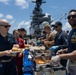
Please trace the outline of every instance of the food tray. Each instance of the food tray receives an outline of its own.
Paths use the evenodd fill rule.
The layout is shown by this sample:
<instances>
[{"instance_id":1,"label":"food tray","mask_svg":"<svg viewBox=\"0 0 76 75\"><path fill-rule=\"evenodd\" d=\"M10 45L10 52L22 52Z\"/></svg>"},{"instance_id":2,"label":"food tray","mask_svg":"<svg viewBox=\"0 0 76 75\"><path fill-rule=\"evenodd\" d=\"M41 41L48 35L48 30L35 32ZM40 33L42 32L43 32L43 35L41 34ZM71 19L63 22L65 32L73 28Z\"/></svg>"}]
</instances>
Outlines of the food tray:
<instances>
[{"instance_id":1,"label":"food tray","mask_svg":"<svg viewBox=\"0 0 76 75\"><path fill-rule=\"evenodd\" d=\"M43 53L39 50L34 50L34 52L36 55L37 56L41 56L42 54Z\"/></svg>"},{"instance_id":2,"label":"food tray","mask_svg":"<svg viewBox=\"0 0 76 75\"><path fill-rule=\"evenodd\" d=\"M50 63L51 60L51 56L43 56L43 58L47 61L45 62Z\"/></svg>"},{"instance_id":3,"label":"food tray","mask_svg":"<svg viewBox=\"0 0 76 75\"><path fill-rule=\"evenodd\" d=\"M47 50L41 50L44 55L46 56L50 56L51 55L51 51Z\"/></svg>"},{"instance_id":4,"label":"food tray","mask_svg":"<svg viewBox=\"0 0 76 75\"><path fill-rule=\"evenodd\" d=\"M35 60L36 64L46 64L46 61L41 57L35 57Z\"/></svg>"},{"instance_id":5,"label":"food tray","mask_svg":"<svg viewBox=\"0 0 76 75\"><path fill-rule=\"evenodd\" d=\"M30 46L29 49L30 47L30 51L39 50L45 50L45 47L43 46Z\"/></svg>"}]
</instances>

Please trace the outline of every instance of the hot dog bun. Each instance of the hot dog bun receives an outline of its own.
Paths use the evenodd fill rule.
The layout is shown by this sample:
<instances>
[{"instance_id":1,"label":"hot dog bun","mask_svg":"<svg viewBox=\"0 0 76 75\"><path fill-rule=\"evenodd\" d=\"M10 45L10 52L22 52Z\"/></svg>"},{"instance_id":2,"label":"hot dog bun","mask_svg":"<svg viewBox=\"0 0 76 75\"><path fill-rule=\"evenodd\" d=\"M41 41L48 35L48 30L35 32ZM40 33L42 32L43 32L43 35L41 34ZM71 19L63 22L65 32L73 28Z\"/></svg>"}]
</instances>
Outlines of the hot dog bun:
<instances>
[{"instance_id":1,"label":"hot dog bun","mask_svg":"<svg viewBox=\"0 0 76 75\"><path fill-rule=\"evenodd\" d=\"M12 50L13 51L18 51L18 48L17 47L13 47Z\"/></svg>"}]
</instances>

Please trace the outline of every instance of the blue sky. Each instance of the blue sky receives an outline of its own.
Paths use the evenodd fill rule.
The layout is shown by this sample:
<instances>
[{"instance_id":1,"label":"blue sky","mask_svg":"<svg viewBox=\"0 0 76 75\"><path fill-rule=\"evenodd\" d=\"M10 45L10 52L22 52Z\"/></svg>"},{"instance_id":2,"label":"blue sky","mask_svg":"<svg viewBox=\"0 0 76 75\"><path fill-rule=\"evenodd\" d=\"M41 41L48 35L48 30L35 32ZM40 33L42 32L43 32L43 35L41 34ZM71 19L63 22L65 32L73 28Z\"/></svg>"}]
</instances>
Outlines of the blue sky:
<instances>
[{"instance_id":1,"label":"blue sky","mask_svg":"<svg viewBox=\"0 0 76 75\"><path fill-rule=\"evenodd\" d=\"M0 19L6 19L10 22L11 26L11 27L9 31L10 32L12 33L13 30L16 29L23 27L27 30L28 34L29 32L30 23L31 21L30 16L34 8L35 4L30 1L32 0L0 0ZM69 12L69 10L74 9L76 9L76 0L46 0L46 3L41 6L43 10L43 13L50 14L53 20L54 19L57 17L60 17L64 15L64 14ZM65 21L65 17L67 17L67 14L61 21L63 24L63 29L66 30L70 30L70 26L67 21L67 18ZM55 21L59 20L59 18L55 20Z\"/></svg>"}]
</instances>

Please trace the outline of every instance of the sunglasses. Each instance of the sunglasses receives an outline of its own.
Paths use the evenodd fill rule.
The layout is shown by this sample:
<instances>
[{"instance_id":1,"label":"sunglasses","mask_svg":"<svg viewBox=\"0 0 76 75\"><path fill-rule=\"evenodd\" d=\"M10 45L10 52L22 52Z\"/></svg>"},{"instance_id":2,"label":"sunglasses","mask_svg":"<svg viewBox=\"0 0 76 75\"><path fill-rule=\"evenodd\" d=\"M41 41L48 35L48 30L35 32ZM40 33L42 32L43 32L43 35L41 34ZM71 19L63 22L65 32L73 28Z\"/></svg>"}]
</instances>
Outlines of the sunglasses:
<instances>
[{"instance_id":1,"label":"sunglasses","mask_svg":"<svg viewBox=\"0 0 76 75\"><path fill-rule=\"evenodd\" d=\"M0 26L4 26L6 28L10 27L10 25L5 25L7 26L2 25Z\"/></svg>"},{"instance_id":2,"label":"sunglasses","mask_svg":"<svg viewBox=\"0 0 76 75\"><path fill-rule=\"evenodd\" d=\"M54 26L54 28L57 28L59 26Z\"/></svg>"},{"instance_id":3,"label":"sunglasses","mask_svg":"<svg viewBox=\"0 0 76 75\"><path fill-rule=\"evenodd\" d=\"M67 18L67 19L76 18L76 15L69 15Z\"/></svg>"}]
</instances>

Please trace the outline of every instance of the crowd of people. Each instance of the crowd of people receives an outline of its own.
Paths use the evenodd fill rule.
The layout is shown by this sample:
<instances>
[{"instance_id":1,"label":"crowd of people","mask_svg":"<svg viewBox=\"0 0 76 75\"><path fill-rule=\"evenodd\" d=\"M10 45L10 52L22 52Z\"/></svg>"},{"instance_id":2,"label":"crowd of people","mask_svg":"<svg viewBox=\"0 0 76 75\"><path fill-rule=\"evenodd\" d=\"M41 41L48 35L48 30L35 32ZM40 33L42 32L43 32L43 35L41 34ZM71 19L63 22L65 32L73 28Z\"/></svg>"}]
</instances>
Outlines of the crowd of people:
<instances>
[{"instance_id":1,"label":"crowd of people","mask_svg":"<svg viewBox=\"0 0 76 75\"><path fill-rule=\"evenodd\" d=\"M76 56L75 58L76 54L76 10L70 10L70 11L67 18L70 25L71 25L72 29L68 35L68 30L66 34L66 32L62 30L63 25L62 24L60 21L55 22L55 24L51 25L51 28L49 23L44 24L44 28L43 35L40 35L37 37L33 39L36 39L36 41L34 41L33 45L37 45L38 46L39 44L45 46L45 48L54 52L55 53L54 57L53 55L51 59L50 59L53 65L58 65L59 63L60 61L60 63L67 72L67 75L76 75ZM12 54L12 48L18 46L21 48L25 47L24 46L24 44L27 44L27 40L28 38L26 36L27 32L24 28L16 29L18 30L13 30L13 33L11 34L8 32L10 27L11 27L11 26L7 20L3 19L4 20L0 20L0 75L22 75L22 71L23 57L23 53L19 53L16 57L12 57L11 52ZM57 33L54 33L51 29L52 26ZM37 36L39 34L38 32ZM29 44L31 44L30 42Z\"/></svg>"}]
</instances>

